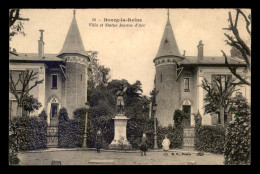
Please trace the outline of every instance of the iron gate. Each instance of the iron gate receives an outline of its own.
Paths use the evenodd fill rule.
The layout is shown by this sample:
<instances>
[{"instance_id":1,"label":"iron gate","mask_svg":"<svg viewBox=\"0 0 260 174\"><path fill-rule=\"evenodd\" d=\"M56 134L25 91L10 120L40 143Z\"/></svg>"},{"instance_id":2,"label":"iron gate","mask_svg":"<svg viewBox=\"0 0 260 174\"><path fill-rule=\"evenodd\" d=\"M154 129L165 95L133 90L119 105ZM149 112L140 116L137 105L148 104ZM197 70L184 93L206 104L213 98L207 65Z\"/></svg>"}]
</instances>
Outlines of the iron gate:
<instances>
[{"instance_id":1,"label":"iron gate","mask_svg":"<svg viewBox=\"0 0 260 174\"><path fill-rule=\"evenodd\" d=\"M184 128L183 137L183 147L194 147L194 141L195 131L194 127L189 127L191 128Z\"/></svg>"},{"instance_id":2,"label":"iron gate","mask_svg":"<svg viewBox=\"0 0 260 174\"><path fill-rule=\"evenodd\" d=\"M47 147L58 147L58 126L48 126L47 129Z\"/></svg>"}]
</instances>

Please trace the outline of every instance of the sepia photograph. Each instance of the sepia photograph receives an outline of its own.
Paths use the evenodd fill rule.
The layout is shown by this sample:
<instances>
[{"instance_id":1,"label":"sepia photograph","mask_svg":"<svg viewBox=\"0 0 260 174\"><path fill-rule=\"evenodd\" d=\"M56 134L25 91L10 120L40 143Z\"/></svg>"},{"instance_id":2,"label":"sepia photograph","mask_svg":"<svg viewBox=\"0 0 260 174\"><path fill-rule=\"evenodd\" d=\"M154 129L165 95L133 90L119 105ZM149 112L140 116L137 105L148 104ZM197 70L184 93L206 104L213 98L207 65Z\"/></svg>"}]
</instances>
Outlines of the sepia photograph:
<instances>
[{"instance_id":1,"label":"sepia photograph","mask_svg":"<svg viewBox=\"0 0 260 174\"><path fill-rule=\"evenodd\" d=\"M9 114L8 165L16 166L88 166L185 165L251 165L251 8L245 8L91 8L52 8L9 8Z\"/></svg>"}]
</instances>

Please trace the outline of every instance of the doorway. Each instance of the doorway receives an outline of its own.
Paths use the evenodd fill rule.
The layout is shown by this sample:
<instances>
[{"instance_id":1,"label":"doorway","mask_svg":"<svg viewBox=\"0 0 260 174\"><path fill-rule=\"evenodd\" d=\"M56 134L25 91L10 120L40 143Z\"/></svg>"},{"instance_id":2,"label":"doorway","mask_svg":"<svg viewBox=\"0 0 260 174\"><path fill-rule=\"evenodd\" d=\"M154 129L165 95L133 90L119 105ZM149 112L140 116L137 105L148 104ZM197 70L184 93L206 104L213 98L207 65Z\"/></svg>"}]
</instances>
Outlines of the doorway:
<instances>
[{"instance_id":1,"label":"doorway","mask_svg":"<svg viewBox=\"0 0 260 174\"><path fill-rule=\"evenodd\" d=\"M58 103L52 103L51 106L50 123L51 126L57 126L58 124Z\"/></svg>"},{"instance_id":2,"label":"doorway","mask_svg":"<svg viewBox=\"0 0 260 174\"><path fill-rule=\"evenodd\" d=\"M189 105L183 105L183 112L189 115L187 119L183 119L183 126L186 127L190 127L191 125L191 106Z\"/></svg>"}]
</instances>

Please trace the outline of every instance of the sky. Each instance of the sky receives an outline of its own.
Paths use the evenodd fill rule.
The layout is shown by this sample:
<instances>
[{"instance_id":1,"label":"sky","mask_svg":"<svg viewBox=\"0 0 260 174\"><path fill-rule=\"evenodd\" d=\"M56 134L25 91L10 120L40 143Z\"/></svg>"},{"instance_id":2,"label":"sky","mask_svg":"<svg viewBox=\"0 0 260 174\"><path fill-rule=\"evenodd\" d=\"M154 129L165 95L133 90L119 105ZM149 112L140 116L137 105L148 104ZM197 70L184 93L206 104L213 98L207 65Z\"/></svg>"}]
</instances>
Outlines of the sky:
<instances>
[{"instance_id":1,"label":"sky","mask_svg":"<svg viewBox=\"0 0 260 174\"><path fill-rule=\"evenodd\" d=\"M90 50L99 52L98 57L99 63L111 69L111 79L125 79L132 84L137 80L141 81L144 95L149 95L154 86L155 67L153 61L158 51L159 46L167 20L167 13L168 9L76 9L76 18L84 46L86 51ZM178 46L181 54L186 50L185 56L197 56L197 45L201 39L204 45L204 56L222 56L221 50L225 51L227 55L230 55L230 46L226 45L224 33L228 32L221 29L228 27L228 13L230 10L235 17L235 9L169 9L170 16L169 17ZM61 50L71 23L73 16L73 9L21 9L21 16L30 20L24 22L24 31L27 36L16 35L10 43L10 48L15 48L18 53L37 53L38 49L38 42L40 35L39 29L45 30L43 36L45 44L44 52L49 53L58 54ZM245 30L245 24L243 20L239 20L239 30L243 39L248 40L249 37ZM105 21L105 19L126 19L130 18L136 20L124 22ZM126 24L132 24L134 27L119 27L119 23ZM106 27L106 24L117 24L117 27ZM246 15L250 14L250 9L243 9ZM89 23L96 23L99 27L95 27ZM136 24L143 24L139 27L135 27ZM92 21L94 17L97 21Z\"/></svg>"}]
</instances>

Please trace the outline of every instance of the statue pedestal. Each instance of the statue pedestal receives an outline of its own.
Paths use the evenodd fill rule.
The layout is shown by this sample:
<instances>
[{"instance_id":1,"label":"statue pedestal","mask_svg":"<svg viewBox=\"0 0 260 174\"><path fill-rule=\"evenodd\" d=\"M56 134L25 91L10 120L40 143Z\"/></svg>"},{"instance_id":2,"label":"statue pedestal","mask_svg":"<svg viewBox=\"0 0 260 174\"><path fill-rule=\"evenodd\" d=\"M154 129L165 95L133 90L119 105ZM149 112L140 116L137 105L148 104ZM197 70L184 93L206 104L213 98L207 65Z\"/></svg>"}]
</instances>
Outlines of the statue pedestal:
<instances>
[{"instance_id":1,"label":"statue pedestal","mask_svg":"<svg viewBox=\"0 0 260 174\"><path fill-rule=\"evenodd\" d=\"M114 119L114 138L110 145L107 147L110 149L132 149L132 147L128 140L127 141L126 132L127 120L130 120L123 114L117 114Z\"/></svg>"}]
</instances>

